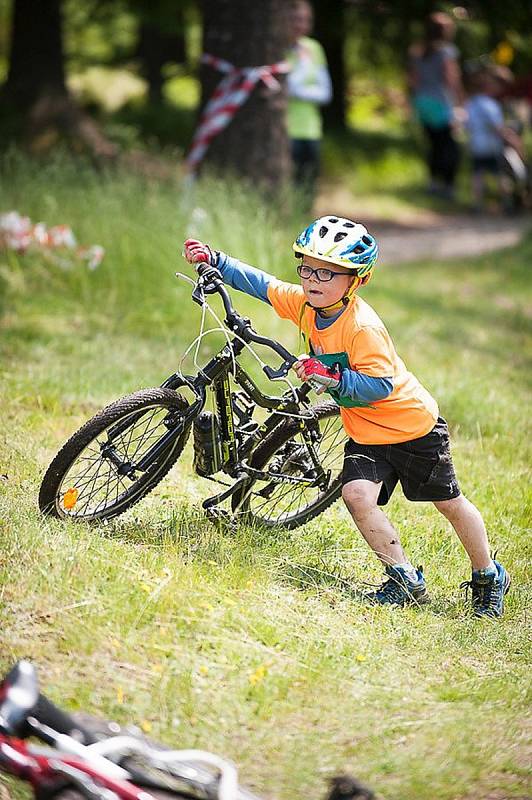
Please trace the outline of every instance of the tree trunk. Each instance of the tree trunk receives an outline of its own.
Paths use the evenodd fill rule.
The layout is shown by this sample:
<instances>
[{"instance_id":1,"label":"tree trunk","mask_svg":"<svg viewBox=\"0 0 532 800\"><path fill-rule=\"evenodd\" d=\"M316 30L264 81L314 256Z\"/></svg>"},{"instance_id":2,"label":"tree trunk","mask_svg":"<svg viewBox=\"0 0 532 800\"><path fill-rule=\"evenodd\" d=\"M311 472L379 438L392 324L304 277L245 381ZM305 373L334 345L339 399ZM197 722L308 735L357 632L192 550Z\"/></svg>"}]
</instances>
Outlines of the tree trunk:
<instances>
[{"instance_id":1,"label":"tree trunk","mask_svg":"<svg viewBox=\"0 0 532 800\"><path fill-rule=\"evenodd\" d=\"M344 0L337 0L333 3L329 0L314 0L314 34L324 48L332 81L333 91L333 97L331 103L323 107L323 116L326 127L345 129L346 125L346 88L344 53L345 29L345 17Z\"/></svg>"},{"instance_id":2,"label":"tree trunk","mask_svg":"<svg viewBox=\"0 0 532 800\"><path fill-rule=\"evenodd\" d=\"M44 95L64 98L68 95L65 82L63 44L62 36L61 0L14 0L12 32L8 75L5 91L12 106L22 113L28 112L35 102Z\"/></svg>"},{"instance_id":3,"label":"tree trunk","mask_svg":"<svg viewBox=\"0 0 532 800\"><path fill-rule=\"evenodd\" d=\"M164 82L163 68L166 63L171 62L182 64L186 62L187 57L185 39L185 8L182 2L176 5L174 1L169 5L167 1L155 3L151 0L149 4L143 11L140 20L137 54L140 61L141 71L148 84L148 95L150 104L159 104L163 101L162 90Z\"/></svg>"},{"instance_id":4,"label":"tree trunk","mask_svg":"<svg viewBox=\"0 0 532 800\"><path fill-rule=\"evenodd\" d=\"M232 170L253 182L276 190L289 180L291 166L285 121L286 99L283 76L278 76L283 90L274 93L262 83L257 84L244 104L238 109L229 124L211 143L205 158L208 163L218 168ZM284 0L263 0L259 3L252 3L247 0L203 0L204 28L204 52L228 61L237 67L271 65L284 59L288 47L288 26L287 5ZM202 109L223 76L211 67L205 65L201 66Z\"/></svg>"},{"instance_id":5,"label":"tree trunk","mask_svg":"<svg viewBox=\"0 0 532 800\"><path fill-rule=\"evenodd\" d=\"M8 113L15 114L20 120L19 127L34 151L46 150L55 144L61 134L65 134L76 149L85 148L96 161L114 159L118 149L102 133L94 121L80 110L69 94L65 80L62 28L61 0L14 0L9 68L7 80L2 92L2 101Z\"/></svg>"}]
</instances>

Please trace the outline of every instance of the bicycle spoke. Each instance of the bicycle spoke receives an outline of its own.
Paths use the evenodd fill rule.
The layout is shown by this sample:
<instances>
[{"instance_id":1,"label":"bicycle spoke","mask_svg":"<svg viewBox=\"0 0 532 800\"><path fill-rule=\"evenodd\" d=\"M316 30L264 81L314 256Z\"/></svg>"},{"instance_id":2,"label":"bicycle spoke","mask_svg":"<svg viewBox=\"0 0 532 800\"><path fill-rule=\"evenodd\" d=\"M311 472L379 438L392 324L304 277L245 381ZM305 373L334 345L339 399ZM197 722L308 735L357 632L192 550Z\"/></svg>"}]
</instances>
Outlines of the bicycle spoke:
<instances>
[{"instance_id":1,"label":"bicycle spoke","mask_svg":"<svg viewBox=\"0 0 532 800\"><path fill-rule=\"evenodd\" d=\"M108 508L117 506L132 491L139 480L149 479L149 472L141 474L140 478L127 476L119 474L116 464L103 454L106 448L111 447L121 463L134 465L169 431L164 422L169 412L168 408L157 406L145 409L139 416L139 411L132 414L134 422L112 438L103 431L82 451L65 474L58 491L58 496L63 498L68 490L75 490L77 494L75 504L71 509L63 507L63 511L72 517L90 517ZM160 457L155 463L156 468L161 462ZM120 424L127 423L127 417Z\"/></svg>"},{"instance_id":2,"label":"bicycle spoke","mask_svg":"<svg viewBox=\"0 0 532 800\"><path fill-rule=\"evenodd\" d=\"M335 415L319 419L320 439L311 445L325 473L330 473L330 478L326 487L310 486L299 483L278 483L268 497L261 496L260 489L250 493L244 507L256 520L272 524L283 524L295 518L313 505L319 503L330 491L332 487L337 487L343 464L345 434L339 417ZM313 462L309 450L309 446L302 434L298 432L288 443L284 443L270 458L271 470L282 474L284 470L288 476L302 477L308 469L313 469ZM262 467L263 471L268 472L268 464Z\"/></svg>"}]
</instances>

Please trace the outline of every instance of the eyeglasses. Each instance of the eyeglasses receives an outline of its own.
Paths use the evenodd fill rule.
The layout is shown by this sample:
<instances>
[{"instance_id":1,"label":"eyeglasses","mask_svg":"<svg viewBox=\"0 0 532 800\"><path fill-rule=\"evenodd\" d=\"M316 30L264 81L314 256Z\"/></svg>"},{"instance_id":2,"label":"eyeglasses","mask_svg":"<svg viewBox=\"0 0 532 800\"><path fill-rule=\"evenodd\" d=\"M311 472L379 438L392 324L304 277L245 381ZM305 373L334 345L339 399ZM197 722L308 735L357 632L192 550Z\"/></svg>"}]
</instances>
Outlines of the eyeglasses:
<instances>
[{"instance_id":1,"label":"eyeglasses","mask_svg":"<svg viewBox=\"0 0 532 800\"><path fill-rule=\"evenodd\" d=\"M335 272L327 268L323 268L313 269L309 266L305 264L299 264L297 267L297 272L300 277L304 279L307 279L314 275L319 282L330 282L335 275L350 275L347 273ZM356 271L352 272L356 275Z\"/></svg>"}]
</instances>

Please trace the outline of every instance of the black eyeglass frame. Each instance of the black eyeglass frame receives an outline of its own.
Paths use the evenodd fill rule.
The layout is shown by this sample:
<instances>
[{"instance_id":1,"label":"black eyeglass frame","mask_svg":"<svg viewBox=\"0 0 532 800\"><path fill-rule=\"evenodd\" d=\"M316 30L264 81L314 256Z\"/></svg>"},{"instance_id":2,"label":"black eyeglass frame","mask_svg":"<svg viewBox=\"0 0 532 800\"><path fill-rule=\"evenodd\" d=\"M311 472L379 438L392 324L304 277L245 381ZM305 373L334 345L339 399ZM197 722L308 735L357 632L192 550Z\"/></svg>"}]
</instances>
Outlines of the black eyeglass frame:
<instances>
[{"instance_id":1,"label":"black eyeglass frame","mask_svg":"<svg viewBox=\"0 0 532 800\"><path fill-rule=\"evenodd\" d=\"M330 282L334 276L341 275L350 275L350 273L338 272L333 271L327 268L323 268L313 269L308 265L304 264L300 264L295 268L299 276L304 279L309 279L314 275L319 282ZM324 279L319 277L319 272L326 272L331 276ZM302 275L301 273L302 269L309 270L309 275ZM353 275L357 276L357 271L353 269Z\"/></svg>"}]
</instances>

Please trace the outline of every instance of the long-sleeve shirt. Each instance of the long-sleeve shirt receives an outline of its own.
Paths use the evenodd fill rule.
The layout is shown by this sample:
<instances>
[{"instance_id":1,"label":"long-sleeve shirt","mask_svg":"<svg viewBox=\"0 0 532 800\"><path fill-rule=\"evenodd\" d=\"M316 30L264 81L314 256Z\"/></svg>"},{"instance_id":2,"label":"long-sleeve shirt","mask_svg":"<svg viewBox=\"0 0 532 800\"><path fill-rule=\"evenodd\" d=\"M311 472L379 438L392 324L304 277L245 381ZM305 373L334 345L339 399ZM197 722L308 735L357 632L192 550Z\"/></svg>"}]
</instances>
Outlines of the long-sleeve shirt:
<instances>
[{"instance_id":1,"label":"long-sleeve shirt","mask_svg":"<svg viewBox=\"0 0 532 800\"><path fill-rule=\"evenodd\" d=\"M344 427L351 438L363 444L390 444L408 441L423 436L431 430L439 416L436 402L406 367L397 354L385 326L371 307L358 296L335 316L324 318L308 305L301 286L284 282L267 273L223 253L218 254L218 266L226 283L232 287L271 305L279 316L302 326L307 334L312 352L319 358L342 362L344 367L339 388L329 392L339 404Z\"/></svg>"},{"instance_id":2,"label":"long-sleeve shirt","mask_svg":"<svg viewBox=\"0 0 532 800\"><path fill-rule=\"evenodd\" d=\"M332 98L332 85L323 48L317 40L307 37L301 37L287 55L287 60L291 67L287 80L288 101L287 118L287 124L288 134L291 139L314 140L322 139L322 124L319 106L329 103Z\"/></svg>"},{"instance_id":3,"label":"long-sleeve shirt","mask_svg":"<svg viewBox=\"0 0 532 800\"><path fill-rule=\"evenodd\" d=\"M276 278L261 270L244 263L221 252L218 259L218 266L223 276L225 282L233 288L244 292L271 305L268 295L268 287ZM365 375L355 370L343 369L338 394L343 397L370 403L382 399L390 394L393 389L393 380L389 378L378 378ZM317 316L316 323L322 331L333 324L344 310L340 310L336 315L329 317Z\"/></svg>"}]
</instances>

